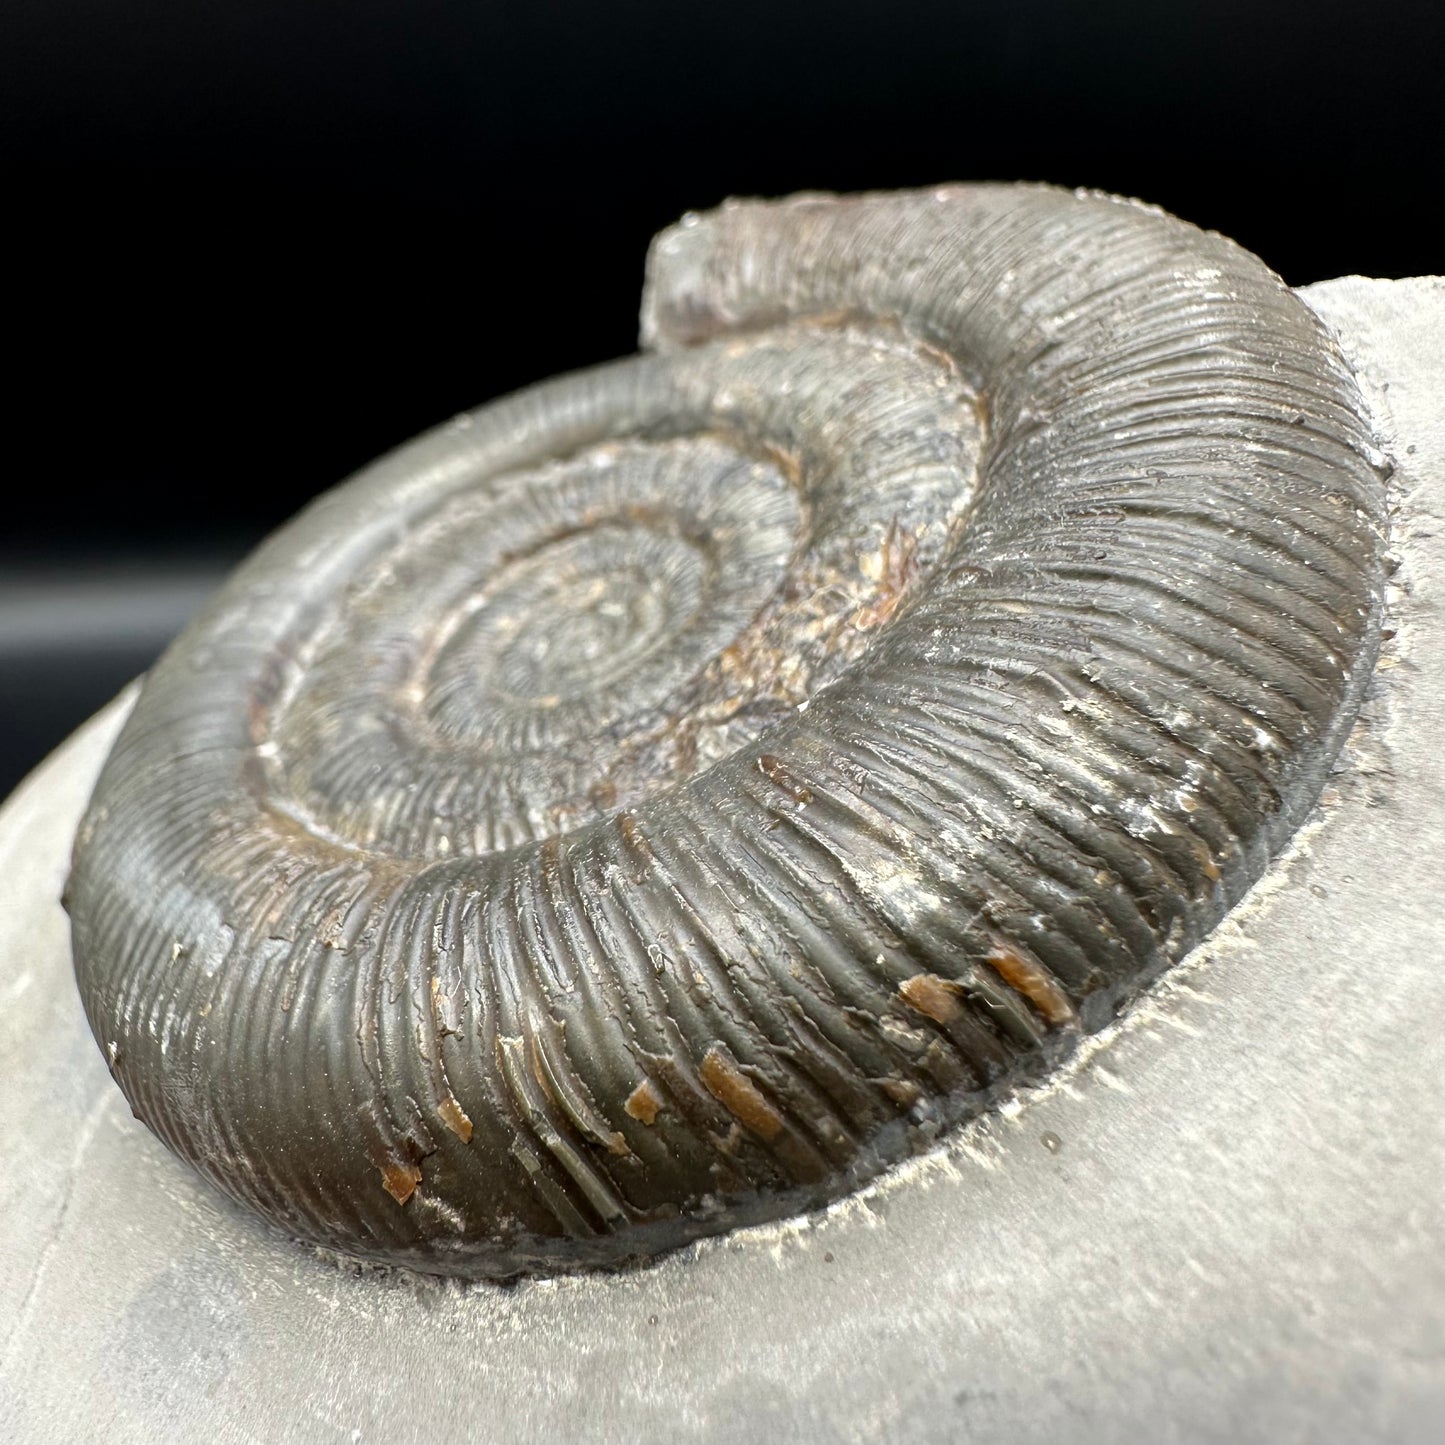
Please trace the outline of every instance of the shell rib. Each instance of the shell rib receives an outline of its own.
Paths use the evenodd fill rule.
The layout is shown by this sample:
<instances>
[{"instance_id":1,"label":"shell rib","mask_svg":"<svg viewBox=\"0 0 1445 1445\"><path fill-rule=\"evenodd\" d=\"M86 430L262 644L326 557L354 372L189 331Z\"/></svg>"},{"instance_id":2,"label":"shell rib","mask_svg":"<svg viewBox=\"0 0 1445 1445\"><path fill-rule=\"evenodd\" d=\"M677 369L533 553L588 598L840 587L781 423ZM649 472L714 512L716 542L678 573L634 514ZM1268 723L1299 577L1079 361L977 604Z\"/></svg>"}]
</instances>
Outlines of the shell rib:
<instances>
[{"instance_id":1,"label":"shell rib","mask_svg":"<svg viewBox=\"0 0 1445 1445\"><path fill-rule=\"evenodd\" d=\"M662 234L650 254L642 354L481 408L407 445L318 501L259 550L152 671L108 761L78 836L69 894L77 978L93 1031L134 1110L176 1154L289 1232L361 1257L476 1277L622 1262L836 1197L1051 1065L1217 923L1316 798L1373 662L1384 520L1381 468L1352 378L1320 324L1263 265L1231 243L1134 203L1037 187L964 186L919 193L733 204Z\"/></svg>"}]
</instances>

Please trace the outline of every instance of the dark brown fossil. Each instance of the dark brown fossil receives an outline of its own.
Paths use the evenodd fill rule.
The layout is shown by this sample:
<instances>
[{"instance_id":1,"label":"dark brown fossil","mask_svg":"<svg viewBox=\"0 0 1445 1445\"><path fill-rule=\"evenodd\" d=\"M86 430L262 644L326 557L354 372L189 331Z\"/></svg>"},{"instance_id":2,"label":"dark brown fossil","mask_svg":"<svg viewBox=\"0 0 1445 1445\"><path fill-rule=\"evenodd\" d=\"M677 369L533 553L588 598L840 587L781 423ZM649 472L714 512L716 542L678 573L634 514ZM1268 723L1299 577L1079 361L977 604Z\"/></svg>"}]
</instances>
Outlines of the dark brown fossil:
<instances>
[{"instance_id":1,"label":"dark brown fossil","mask_svg":"<svg viewBox=\"0 0 1445 1445\"><path fill-rule=\"evenodd\" d=\"M1231 243L1134 203L1037 187L963 186L918 193L732 205L660 236L651 255L641 356L535 388L440 427L322 498L259 550L151 672L79 830L69 894L77 975L92 1029L137 1115L204 1175L290 1232L363 1257L472 1276L616 1263L834 1198L1051 1064L1214 926L1313 802L1351 718L1374 654L1383 527L1382 470L1352 378L1318 322L1263 265Z\"/></svg>"}]
</instances>

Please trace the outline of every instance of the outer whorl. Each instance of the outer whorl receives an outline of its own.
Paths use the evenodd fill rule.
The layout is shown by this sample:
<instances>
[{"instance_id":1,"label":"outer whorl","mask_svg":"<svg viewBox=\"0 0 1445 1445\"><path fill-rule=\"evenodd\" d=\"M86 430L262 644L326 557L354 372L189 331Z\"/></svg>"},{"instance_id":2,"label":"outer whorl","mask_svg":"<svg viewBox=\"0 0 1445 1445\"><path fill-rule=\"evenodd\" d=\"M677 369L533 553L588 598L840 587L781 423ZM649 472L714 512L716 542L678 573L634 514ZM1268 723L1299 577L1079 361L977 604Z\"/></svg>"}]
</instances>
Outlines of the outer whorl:
<instances>
[{"instance_id":1,"label":"outer whorl","mask_svg":"<svg viewBox=\"0 0 1445 1445\"><path fill-rule=\"evenodd\" d=\"M436 429L325 496L261 548L150 673L80 828L69 892L77 978L93 1031L134 1110L176 1153L288 1231L360 1256L473 1276L618 1262L833 1198L1051 1064L1219 921L1316 797L1373 660L1383 525L1382 483L1357 389L1323 328L1262 264L1227 241L1130 202L1029 186L733 205L664 233L651 252L641 356L534 388Z\"/></svg>"}]
</instances>

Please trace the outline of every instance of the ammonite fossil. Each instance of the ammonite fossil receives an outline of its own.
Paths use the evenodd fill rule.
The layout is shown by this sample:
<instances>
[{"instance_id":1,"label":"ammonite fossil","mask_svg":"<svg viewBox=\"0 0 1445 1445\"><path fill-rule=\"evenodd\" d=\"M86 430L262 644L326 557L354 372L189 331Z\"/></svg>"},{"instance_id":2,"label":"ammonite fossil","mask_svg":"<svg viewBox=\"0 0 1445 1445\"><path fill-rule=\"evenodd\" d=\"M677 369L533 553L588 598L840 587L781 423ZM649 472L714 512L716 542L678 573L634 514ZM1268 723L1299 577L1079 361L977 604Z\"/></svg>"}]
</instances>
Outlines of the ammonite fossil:
<instances>
[{"instance_id":1,"label":"ammonite fossil","mask_svg":"<svg viewBox=\"0 0 1445 1445\"><path fill-rule=\"evenodd\" d=\"M1352 378L1320 324L1263 265L1231 243L1132 202L1039 187L962 186L915 193L730 205L662 234L651 252L640 356L539 386L443 425L322 498L260 549L150 673L80 827L69 894L77 975L92 1029L136 1114L207 1178L294 1234L372 1259L479 1277L622 1261L832 1199L1041 1072L1215 925L1314 801L1373 662L1384 521L1381 468Z\"/></svg>"}]
</instances>

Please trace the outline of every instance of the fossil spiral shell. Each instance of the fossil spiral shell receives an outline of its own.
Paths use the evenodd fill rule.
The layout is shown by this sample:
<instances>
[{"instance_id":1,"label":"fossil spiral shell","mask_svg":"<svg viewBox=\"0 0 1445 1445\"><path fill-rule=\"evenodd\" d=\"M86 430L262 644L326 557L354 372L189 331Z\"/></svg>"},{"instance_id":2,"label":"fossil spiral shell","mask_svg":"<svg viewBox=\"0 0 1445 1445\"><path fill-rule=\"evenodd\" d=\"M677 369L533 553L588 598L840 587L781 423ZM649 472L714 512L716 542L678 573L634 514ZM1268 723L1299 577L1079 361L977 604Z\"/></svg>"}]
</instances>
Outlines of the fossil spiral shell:
<instances>
[{"instance_id":1,"label":"fossil spiral shell","mask_svg":"<svg viewBox=\"0 0 1445 1445\"><path fill-rule=\"evenodd\" d=\"M439 427L325 496L260 548L153 670L103 772L78 835L68 894L77 977L92 1029L134 1110L177 1155L288 1231L360 1256L475 1277L619 1262L834 1198L1050 1065L1218 922L1315 799L1373 662L1384 525L1382 470L1352 378L1320 324L1263 265L1231 243L1132 202L1041 187L963 186L916 193L734 204L663 233L650 253L642 355L535 387Z\"/></svg>"}]
</instances>

